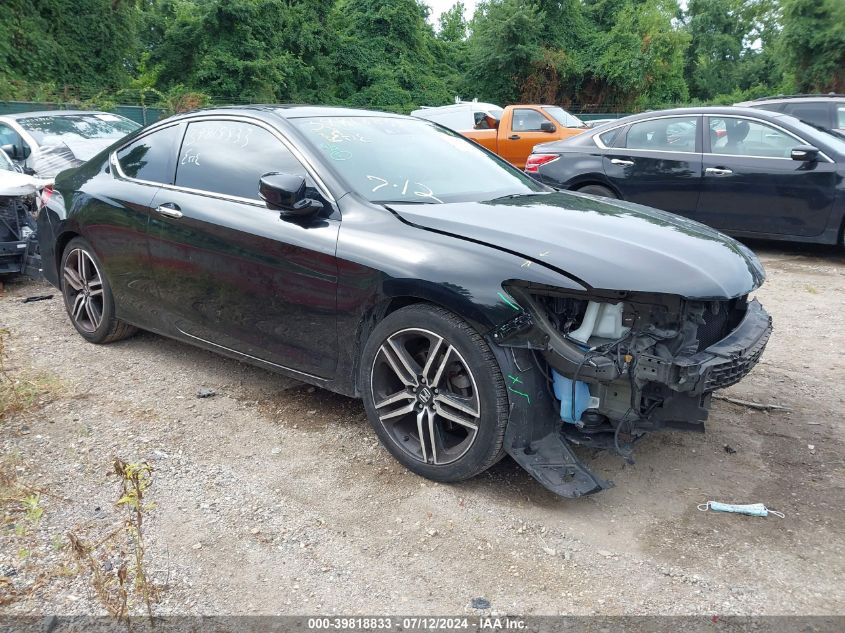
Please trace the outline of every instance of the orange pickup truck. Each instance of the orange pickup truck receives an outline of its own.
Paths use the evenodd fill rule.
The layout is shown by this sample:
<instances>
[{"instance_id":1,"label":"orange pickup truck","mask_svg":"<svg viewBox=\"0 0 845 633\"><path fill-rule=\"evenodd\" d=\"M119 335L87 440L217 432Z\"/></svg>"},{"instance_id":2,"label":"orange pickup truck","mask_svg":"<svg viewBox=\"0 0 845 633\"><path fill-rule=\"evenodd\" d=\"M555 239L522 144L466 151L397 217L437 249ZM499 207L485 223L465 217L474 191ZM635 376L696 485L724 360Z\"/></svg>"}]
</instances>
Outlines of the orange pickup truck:
<instances>
[{"instance_id":1,"label":"orange pickup truck","mask_svg":"<svg viewBox=\"0 0 845 633\"><path fill-rule=\"evenodd\" d=\"M454 105L416 110L412 115L440 123L475 141L504 158L518 168L523 169L527 158L536 144L568 138L584 131L587 127L581 120L558 106L542 105L511 105L502 110L494 105L474 102L461 102Z\"/></svg>"}]
</instances>

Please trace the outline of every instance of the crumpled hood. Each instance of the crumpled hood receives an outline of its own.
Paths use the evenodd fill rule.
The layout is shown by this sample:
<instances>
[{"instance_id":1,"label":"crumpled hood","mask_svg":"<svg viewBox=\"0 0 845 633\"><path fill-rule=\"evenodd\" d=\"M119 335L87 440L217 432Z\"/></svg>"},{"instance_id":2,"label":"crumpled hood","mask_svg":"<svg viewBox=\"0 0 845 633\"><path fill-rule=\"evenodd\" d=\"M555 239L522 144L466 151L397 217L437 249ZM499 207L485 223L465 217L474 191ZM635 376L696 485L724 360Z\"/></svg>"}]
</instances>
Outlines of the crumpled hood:
<instances>
[{"instance_id":1,"label":"crumpled hood","mask_svg":"<svg viewBox=\"0 0 845 633\"><path fill-rule=\"evenodd\" d=\"M33 194L48 184L52 182L50 179L43 179L12 171L0 170L0 196L18 197Z\"/></svg>"},{"instance_id":2,"label":"crumpled hood","mask_svg":"<svg viewBox=\"0 0 845 633\"><path fill-rule=\"evenodd\" d=\"M483 202L464 202L444 204L389 204L390 208L406 221L423 229L433 230L519 254L534 265L545 265L596 289L676 294L684 297L721 299L741 296L758 287L766 277L756 257L747 247L709 227L673 214L634 204L579 194L559 192L518 196ZM515 269L513 279L519 279L520 271Z\"/></svg>"},{"instance_id":3,"label":"crumpled hood","mask_svg":"<svg viewBox=\"0 0 845 633\"><path fill-rule=\"evenodd\" d=\"M32 158L33 168L39 176L54 178L60 171L77 167L92 158L115 142L115 139L67 139L60 142L45 144L38 148Z\"/></svg>"}]
</instances>

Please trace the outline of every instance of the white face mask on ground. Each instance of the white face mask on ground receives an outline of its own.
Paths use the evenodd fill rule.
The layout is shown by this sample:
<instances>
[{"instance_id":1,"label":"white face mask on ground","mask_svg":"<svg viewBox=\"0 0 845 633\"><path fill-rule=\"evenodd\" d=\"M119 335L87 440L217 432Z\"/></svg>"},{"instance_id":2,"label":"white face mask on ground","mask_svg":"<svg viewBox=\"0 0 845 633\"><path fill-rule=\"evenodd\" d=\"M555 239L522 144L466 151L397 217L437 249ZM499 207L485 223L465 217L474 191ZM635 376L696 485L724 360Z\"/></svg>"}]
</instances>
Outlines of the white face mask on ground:
<instances>
[{"instance_id":1,"label":"white face mask on ground","mask_svg":"<svg viewBox=\"0 0 845 633\"><path fill-rule=\"evenodd\" d=\"M763 503L740 505L742 504L729 504L713 501L697 505L699 511L705 511L709 510L721 512L736 513L754 516L766 517L769 514L782 518L786 517L783 513L769 509Z\"/></svg>"}]
</instances>

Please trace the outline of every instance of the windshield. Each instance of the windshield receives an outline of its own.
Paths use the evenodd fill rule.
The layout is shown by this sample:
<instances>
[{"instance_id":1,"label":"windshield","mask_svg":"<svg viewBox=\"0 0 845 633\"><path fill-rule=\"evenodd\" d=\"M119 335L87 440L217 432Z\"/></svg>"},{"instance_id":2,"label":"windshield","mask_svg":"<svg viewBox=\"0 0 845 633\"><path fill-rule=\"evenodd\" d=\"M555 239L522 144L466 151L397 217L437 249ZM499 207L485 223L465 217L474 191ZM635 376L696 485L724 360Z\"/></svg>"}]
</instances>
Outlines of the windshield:
<instances>
[{"instance_id":1,"label":"windshield","mask_svg":"<svg viewBox=\"0 0 845 633\"><path fill-rule=\"evenodd\" d=\"M585 124L577 117L556 106L549 107L545 107L542 109L559 123L565 127L584 127Z\"/></svg>"},{"instance_id":2,"label":"windshield","mask_svg":"<svg viewBox=\"0 0 845 633\"><path fill-rule=\"evenodd\" d=\"M424 120L374 116L340 116L290 119L312 146L316 148L355 192L372 202L381 203L393 202L436 203L491 199L505 195L522 194L547 190L542 185L458 134Z\"/></svg>"},{"instance_id":3,"label":"windshield","mask_svg":"<svg viewBox=\"0 0 845 633\"><path fill-rule=\"evenodd\" d=\"M69 141L97 139L110 139L117 140L141 127L139 124L120 116L106 113L38 116L19 119L18 123L31 134L39 145L52 145Z\"/></svg>"},{"instance_id":4,"label":"windshield","mask_svg":"<svg viewBox=\"0 0 845 633\"><path fill-rule=\"evenodd\" d=\"M845 134L810 122L790 115L783 115L783 117L792 119L792 122L795 127L809 132L808 136L812 137L814 134L821 141L829 145L836 151L841 154L845 155Z\"/></svg>"}]
</instances>

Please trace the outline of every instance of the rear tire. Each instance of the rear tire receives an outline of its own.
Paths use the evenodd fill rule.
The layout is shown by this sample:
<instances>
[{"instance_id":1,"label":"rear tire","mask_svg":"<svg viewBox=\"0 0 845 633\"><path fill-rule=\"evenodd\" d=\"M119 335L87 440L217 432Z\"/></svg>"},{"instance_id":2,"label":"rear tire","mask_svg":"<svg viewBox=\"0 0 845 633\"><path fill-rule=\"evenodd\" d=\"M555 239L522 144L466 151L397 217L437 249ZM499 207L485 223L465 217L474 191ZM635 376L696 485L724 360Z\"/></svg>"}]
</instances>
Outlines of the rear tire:
<instances>
[{"instance_id":1,"label":"rear tire","mask_svg":"<svg viewBox=\"0 0 845 633\"><path fill-rule=\"evenodd\" d=\"M503 443L508 417L508 399L503 377L497 362L486 342L471 326L451 312L426 304L414 304L390 314L377 325L365 344L361 365L360 383L366 413L379 439L394 457L412 472L436 481L453 482L470 478L489 468L504 456Z\"/></svg>"},{"instance_id":2,"label":"rear tire","mask_svg":"<svg viewBox=\"0 0 845 633\"><path fill-rule=\"evenodd\" d=\"M614 199L618 199L618 196L613 191L606 187L599 185L586 185L576 190L580 193L610 198Z\"/></svg>"},{"instance_id":3,"label":"rear tire","mask_svg":"<svg viewBox=\"0 0 845 633\"><path fill-rule=\"evenodd\" d=\"M116 318L113 295L107 278L103 273L103 267L89 243L77 236L68 242L62 256L60 271L61 287L66 309L72 323L82 337L92 343L99 344L110 343L129 337L137 332L137 328Z\"/></svg>"}]
</instances>

